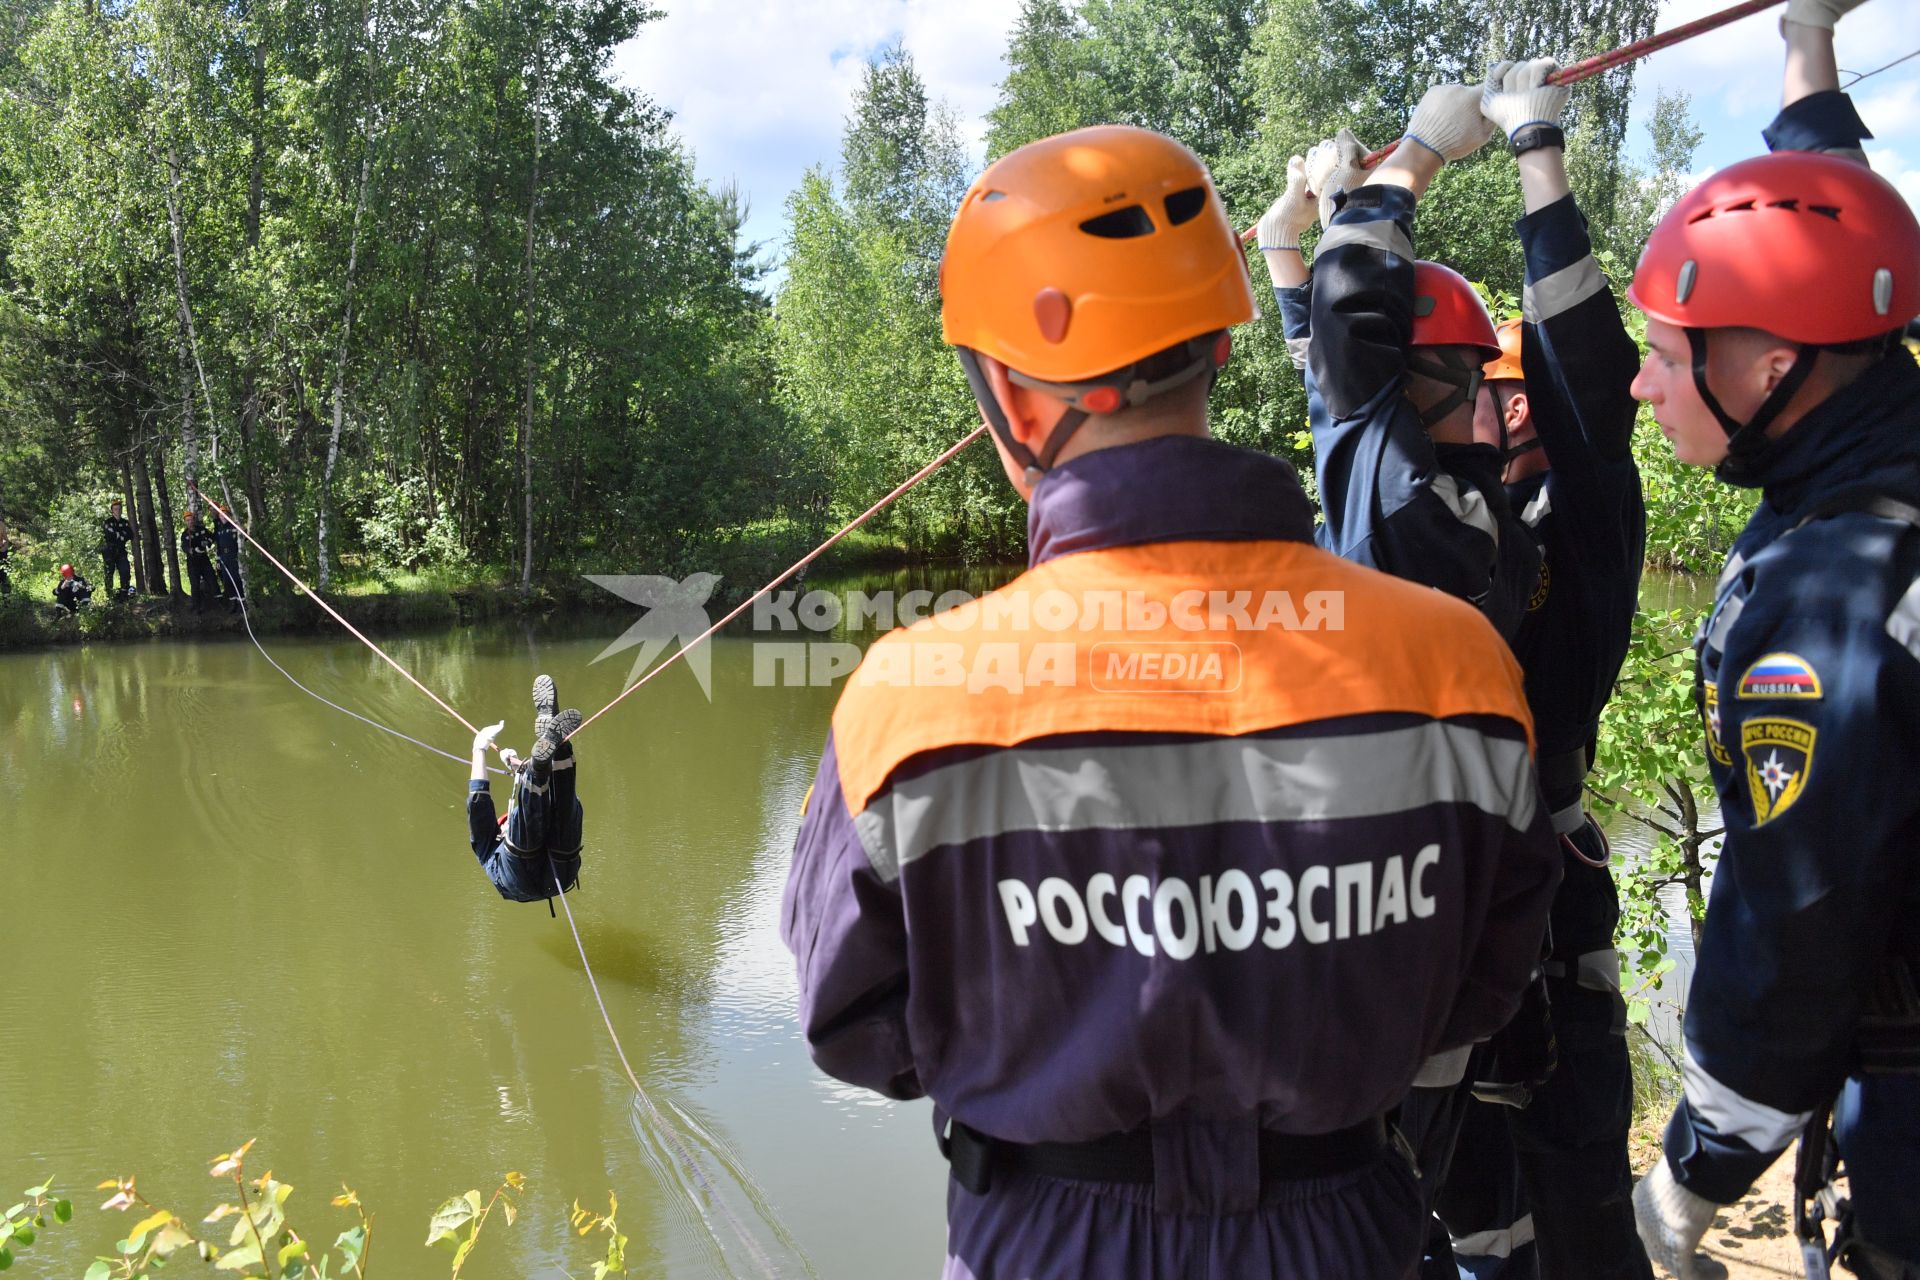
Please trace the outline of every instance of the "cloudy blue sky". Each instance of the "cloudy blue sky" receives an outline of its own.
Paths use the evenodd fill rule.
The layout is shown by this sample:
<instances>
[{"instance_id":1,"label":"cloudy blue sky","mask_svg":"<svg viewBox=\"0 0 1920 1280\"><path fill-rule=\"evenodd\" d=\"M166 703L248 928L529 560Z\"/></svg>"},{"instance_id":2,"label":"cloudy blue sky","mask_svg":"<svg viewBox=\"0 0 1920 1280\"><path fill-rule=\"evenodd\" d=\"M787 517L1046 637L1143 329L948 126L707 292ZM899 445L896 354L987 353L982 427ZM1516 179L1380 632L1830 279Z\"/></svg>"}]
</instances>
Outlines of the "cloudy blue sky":
<instances>
[{"instance_id":1,"label":"cloudy blue sky","mask_svg":"<svg viewBox=\"0 0 1920 1280\"><path fill-rule=\"evenodd\" d=\"M896 36L903 40L934 95L949 102L969 128L976 152L1004 69L1000 59L1020 0L659 0L667 15L649 25L617 57L618 75L674 111L678 132L695 154L700 175L712 182L737 182L752 201L748 235L777 248L783 240L783 203L809 165L835 163L843 120L867 54ZM1660 86L1688 91L1706 138L1696 159L1702 173L1761 150L1759 132L1777 108L1781 56L1776 13L1768 11L1649 58L1636 77L1637 107L1630 148L1647 149L1640 117ZM1874 164L1920 209L1920 57L1866 81L1854 95L1877 140L1868 146ZM1920 0L1872 0L1840 23L1837 48L1843 69L1866 72L1920 47ZM1663 30L1725 6L1728 0L1665 0L1658 26Z\"/></svg>"}]
</instances>

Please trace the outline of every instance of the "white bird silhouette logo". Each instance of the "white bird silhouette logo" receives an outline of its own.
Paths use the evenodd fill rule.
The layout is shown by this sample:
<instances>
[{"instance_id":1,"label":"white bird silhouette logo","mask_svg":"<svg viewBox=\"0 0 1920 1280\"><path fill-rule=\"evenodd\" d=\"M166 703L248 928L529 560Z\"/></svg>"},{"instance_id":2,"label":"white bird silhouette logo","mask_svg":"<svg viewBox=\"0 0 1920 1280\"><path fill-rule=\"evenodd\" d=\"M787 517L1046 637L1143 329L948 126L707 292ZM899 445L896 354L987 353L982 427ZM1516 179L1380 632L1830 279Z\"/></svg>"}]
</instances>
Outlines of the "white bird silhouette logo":
<instances>
[{"instance_id":1,"label":"white bird silhouette logo","mask_svg":"<svg viewBox=\"0 0 1920 1280\"><path fill-rule=\"evenodd\" d=\"M706 632L711 624L704 606L720 580L720 575L699 571L680 581L660 575L585 575L589 581L648 611L594 659L595 663L636 645L641 646L625 686L629 688L650 668L669 643L677 641L683 649ZM706 697L711 700L710 645L703 643L687 651L686 659Z\"/></svg>"}]
</instances>

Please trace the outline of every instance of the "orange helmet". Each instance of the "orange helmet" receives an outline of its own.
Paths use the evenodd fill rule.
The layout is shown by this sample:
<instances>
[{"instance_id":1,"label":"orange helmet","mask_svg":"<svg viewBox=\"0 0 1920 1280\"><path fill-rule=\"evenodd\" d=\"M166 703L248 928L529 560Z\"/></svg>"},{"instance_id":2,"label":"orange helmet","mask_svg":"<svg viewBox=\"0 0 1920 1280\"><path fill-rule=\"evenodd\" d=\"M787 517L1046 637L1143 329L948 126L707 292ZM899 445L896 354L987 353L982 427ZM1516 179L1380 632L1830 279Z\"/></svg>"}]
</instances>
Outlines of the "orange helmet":
<instances>
[{"instance_id":1,"label":"orange helmet","mask_svg":"<svg viewBox=\"0 0 1920 1280\"><path fill-rule=\"evenodd\" d=\"M949 231L941 273L943 340L985 354L1032 379L1073 384L1105 375L1180 343L1255 318L1257 313L1243 253L1203 163L1181 144L1152 131L1126 126L1098 126L1065 133L1021 147L989 167L965 195Z\"/></svg>"},{"instance_id":2,"label":"orange helmet","mask_svg":"<svg viewBox=\"0 0 1920 1280\"><path fill-rule=\"evenodd\" d=\"M1204 164L1184 146L1156 132L1128 126L1099 126L1057 135L1017 149L990 166L968 190L951 225L940 273L943 339L956 348L983 410L1008 451L1037 479L1089 413L1114 413L1218 368L1229 355L1224 330L1258 316L1244 255ZM974 355L982 353L1005 365L1014 380L1055 394L1071 405L1037 458L1012 438ZM1140 363L1184 345L1188 350L1165 367Z\"/></svg>"},{"instance_id":3,"label":"orange helmet","mask_svg":"<svg viewBox=\"0 0 1920 1280\"><path fill-rule=\"evenodd\" d=\"M1516 318L1505 321L1496 326L1496 335L1501 354L1484 365L1483 376L1486 381L1507 380L1524 380L1522 361L1522 321Z\"/></svg>"}]
</instances>

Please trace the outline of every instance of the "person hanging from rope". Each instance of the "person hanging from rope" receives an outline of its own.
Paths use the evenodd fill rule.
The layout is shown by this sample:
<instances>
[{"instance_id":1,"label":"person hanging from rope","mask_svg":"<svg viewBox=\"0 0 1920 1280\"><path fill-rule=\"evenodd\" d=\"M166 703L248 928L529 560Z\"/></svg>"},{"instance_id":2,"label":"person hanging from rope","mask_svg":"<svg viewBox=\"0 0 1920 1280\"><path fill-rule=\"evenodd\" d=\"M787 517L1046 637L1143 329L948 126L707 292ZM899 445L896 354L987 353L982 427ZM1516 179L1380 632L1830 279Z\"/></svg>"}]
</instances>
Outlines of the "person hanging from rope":
<instances>
[{"instance_id":1,"label":"person hanging from rope","mask_svg":"<svg viewBox=\"0 0 1920 1280\"><path fill-rule=\"evenodd\" d=\"M109 513L102 520L102 539L99 549L103 562L103 585L110 598L129 598L133 593L129 549L134 537L133 527L123 514L122 499L115 498L110 503ZM117 574L119 586L115 586Z\"/></svg>"},{"instance_id":2,"label":"person hanging from rope","mask_svg":"<svg viewBox=\"0 0 1920 1280\"><path fill-rule=\"evenodd\" d=\"M221 594L228 600L231 607L238 608L245 595L244 587L239 565L239 538L231 516L213 506L214 538Z\"/></svg>"},{"instance_id":3,"label":"person hanging from rope","mask_svg":"<svg viewBox=\"0 0 1920 1280\"><path fill-rule=\"evenodd\" d=\"M880 638L845 686L803 815L783 905L782 938L796 958L802 1024L813 1061L829 1075L894 1099L929 1097L950 1171L946 1273L951 1280L1038 1276L1407 1278L1418 1264L1423 1213L1413 1169L1384 1119L1428 1055L1485 1038L1509 1019L1532 970L1561 861L1536 790L1519 667L1486 619L1463 602L1344 561L1314 547L1312 510L1288 462L1210 439L1207 395L1230 350L1229 329L1257 315L1243 260L1205 165L1174 140L1139 128L1101 126L1030 143L994 163L962 198L942 259L942 318L1014 488L1029 504L1030 570L1001 591Z\"/></svg>"},{"instance_id":4,"label":"person hanging from rope","mask_svg":"<svg viewBox=\"0 0 1920 1280\"><path fill-rule=\"evenodd\" d=\"M1526 213L1517 225L1525 263L1523 315L1496 327L1502 354L1484 367L1483 407L1497 419L1507 461L1504 477L1509 504L1543 547L1543 574L1514 640L1539 743L1539 773L1550 820L1568 855L1551 916L1543 1001L1489 1042L1459 1086L1463 1125L1435 1201L1451 1242L1433 1250L1433 1274L1487 1280L1579 1276L1589 1280L1651 1280L1651 1267L1634 1228L1628 1148L1633 1090L1614 936L1620 910L1604 837L1583 806L1583 790L1603 712L1629 645L1644 555L1645 515L1640 479L1630 448L1637 407L1629 391L1640 357L1601 271L1567 179L1561 123L1571 91L1548 83L1552 59L1496 63L1483 90L1482 112L1515 149Z\"/></svg>"},{"instance_id":5,"label":"person hanging from rope","mask_svg":"<svg viewBox=\"0 0 1920 1280\"><path fill-rule=\"evenodd\" d=\"M212 560L216 540L200 521L196 510L190 506L184 517L184 527L180 536L180 546L186 565L194 611L201 612L219 595Z\"/></svg>"},{"instance_id":6,"label":"person hanging from rope","mask_svg":"<svg viewBox=\"0 0 1920 1280\"><path fill-rule=\"evenodd\" d=\"M1479 606L1507 639L1514 637L1538 582L1539 546L1510 508L1501 485L1502 460L1496 442L1476 437L1482 366L1500 352L1491 319L1472 285L1447 266L1414 258L1415 206L1444 163L1473 154L1492 136L1475 86L1435 85L1422 97L1398 150L1370 173L1360 163L1365 150L1347 129L1289 163L1287 188L1259 224L1258 241L1275 287L1290 353L1304 374L1323 522L1315 535L1320 545L1351 561L1440 589ZM1310 273L1301 254L1301 236L1318 215L1325 226Z\"/></svg>"},{"instance_id":7,"label":"person hanging from rope","mask_svg":"<svg viewBox=\"0 0 1920 1280\"><path fill-rule=\"evenodd\" d=\"M556 711L557 690L550 676L542 674L533 685L536 739L524 761L509 749L502 754L514 779L507 813L497 818L487 773L487 754L505 722L482 728L474 737L467 807L471 847L488 878L503 898L521 903L550 900L556 891L570 891L578 885L583 841L583 809L577 797L577 759L569 737L583 723L579 710Z\"/></svg>"},{"instance_id":8,"label":"person hanging from rope","mask_svg":"<svg viewBox=\"0 0 1920 1280\"><path fill-rule=\"evenodd\" d=\"M66 564L60 567L58 580L53 592L54 603L71 615L77 614L81 606L89 601L94 590L84 577L78 575L72 565Z\"/></svg>"},{"instance_id":9,"label":"person hanging from rope","mask_svg":"<svg viewBox=\"0 0 1920 1280\"><path fill-rule=\"evenodd\" d=\"M1795 1219L1810 1277L1828 1274L1822 1208L1804 1214L1805 1200L1828 1190L1835 1147L1848 1180L1833 1254L1857 1276L1891 1280L1920 1276L1920 787L1920 368L1898 336L1920 311L1920 221L1895 187L1864 164L1865 125L1837 83L1832 28L1853 0L1790 0L1782 27L1786 50L1784 106L1764 134L1772 153L1724 167L1679 200L1651 234L1628 293L1647 318L1647 355L1634 384L1681 462L1711 468L1722 482L1762 492L1754 516L1734 543L1697 643L1696 691L1725 832L1684 1014L1685 1090L1665 1132L1664 1152L1634 1191L1640 1231L1653 1259L1686 1280L1726 1273L1697 1250L1720 1208L1738 1201L1797 1136L1802 1141Z\"/></svg>"}]
</instances>

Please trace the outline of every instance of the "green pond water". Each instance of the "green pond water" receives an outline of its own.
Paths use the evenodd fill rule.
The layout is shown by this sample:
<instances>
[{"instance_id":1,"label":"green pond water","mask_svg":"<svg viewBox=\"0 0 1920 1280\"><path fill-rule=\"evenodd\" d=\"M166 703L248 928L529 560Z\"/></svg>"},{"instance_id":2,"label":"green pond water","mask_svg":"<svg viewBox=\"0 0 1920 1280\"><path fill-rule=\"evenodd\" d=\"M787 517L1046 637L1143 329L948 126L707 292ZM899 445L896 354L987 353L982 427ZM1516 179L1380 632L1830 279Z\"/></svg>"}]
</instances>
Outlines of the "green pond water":
<instances>
[{"instance_id":1,"label":"green pond water","mask_svg":"<svg viewBox=\"0 0 1920 1280\"><path fill-rule=\"evenodd\" d=\"M486 1195L510 1169L528 1178L516 1224L493 1220L464 1275L477 1278L587 1275L596 1247L566 1229L571 1202L602 1209L615 1192L632 1275L882 1277L937 1274L943 1252L945 1168L931 1141L927 1103L894 1105L826 1079L810 1065L795 1022L792 964L778 937L778 908L792 841L837 691L757 684L750 639L713 645L710 699L683 663L653 681L581 735L578 756L588 844L573 911L616 1029L648 1093L638 1102L623 1076L563 916L498 899L465 845L465 767L373 730L299 693L247 641L159 642L0 655L0 1200L51 1175L78 1211L16 1260L14 1275L78 1277L133 1221L97 1211L99 1180L133 1173L144 1196L195 1223L232 1191L207 1175L210 1158L257 1137L248 1168L293 1183L292 1221L321 1244L354 1222L327 1202L347 1183L375 1213L371 1275L444 1276L449 1258L422 1245L435 1207L472 1187ZM553 672L565 702L593 710L624 687L633 653L593 661L628 621L610 616L391 639L388 651L477 724L506 718L504 741L526 746L531 676ZM354 640L268 637L267 650L317 693L464 757L469 735ZM900 578L861 584L871 589L929 584ZM985 587L981 576L933 585Z\"/></svg>"}]
</instances>

